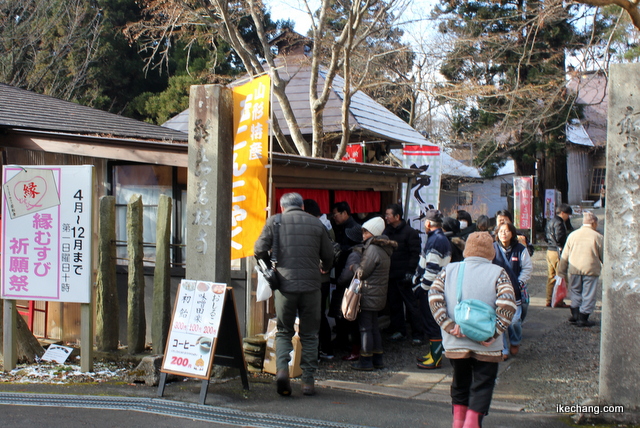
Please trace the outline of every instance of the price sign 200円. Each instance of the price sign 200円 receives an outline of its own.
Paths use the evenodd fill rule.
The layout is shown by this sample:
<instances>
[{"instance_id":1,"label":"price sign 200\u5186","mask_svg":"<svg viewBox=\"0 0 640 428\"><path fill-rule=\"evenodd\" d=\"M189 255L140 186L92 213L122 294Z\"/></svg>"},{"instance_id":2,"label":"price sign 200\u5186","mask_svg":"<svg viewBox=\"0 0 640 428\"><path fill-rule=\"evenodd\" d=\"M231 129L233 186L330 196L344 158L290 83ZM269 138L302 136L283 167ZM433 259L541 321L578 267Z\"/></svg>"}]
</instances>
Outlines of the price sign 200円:
<instances>
[{"instance_id":1,"label":"price sign 200\u5186","mask_svg":"<svg viewBox=\"0 0 640 428\"><path fill-rule=\"evenodd\" d=\"M226 284L192 280L182 280L176 298L169 337L167 343L162 368L164 372L205 379L210 379L211 360L214 354L226 291Z\"/></svg>"}]
</instances>

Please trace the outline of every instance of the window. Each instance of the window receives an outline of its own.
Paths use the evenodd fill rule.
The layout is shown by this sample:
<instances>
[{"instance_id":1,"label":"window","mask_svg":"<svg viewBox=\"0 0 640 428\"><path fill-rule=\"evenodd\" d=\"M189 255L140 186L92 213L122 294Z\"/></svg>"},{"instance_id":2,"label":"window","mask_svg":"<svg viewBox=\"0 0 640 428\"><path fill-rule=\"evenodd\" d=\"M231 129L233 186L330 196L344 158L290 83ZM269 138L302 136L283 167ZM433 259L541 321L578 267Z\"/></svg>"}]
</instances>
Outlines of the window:
<instances>
[{"instance_id":1,"label":"window","mask_svg":"<svg viewBox=\"0 0 640 428\"><path fill-rule=\"evenodd\" d=\"M500 196L503 197L513 197L513 184L511 183L501 183L500 192Z\"/></svg>"},{"instance_id":2,"label":"window","mask_svg":"<svg viewBox=\"0 0 640 428\"><path fill-rule=\"evenodd\" d=\"M117 244L116 255L118 259L127 259L127 233L126 229L127 215L127 206L132 196L136 194L141 195L143 207L143 228L144 260L155 260L156 227L158 202L161 195L167 195L173 199L174 221L172 225L171 244L178 245L184 242L184 235L185 215L184 210L180 210L183 198L186 197L186 169L157 165L131 164L117 164L112 167L112 175L113 191L116 201L116 236ZM184 248L172 247L170 257L175 264L184 261ZM126 264L125 260L118 260L118 264ZM183 211L181 216L174 214Z\"/></svg>"},{"instance_id":3,"label":"window","mask_svg":"<svg viewBox=\"0 0 640 428\"><path fill-rule=\"evenodd\" d=\"M473 191L460 191L458 194L458 205L473 205Z\"/></svg>"},{"instance_id":4,"label":"window","mask_svg":"<svg viewBox=\"0 0 640 428\"><path fill-rule=\"evenodd\" d=\"M605 168L594 168L593 170L591 183L589 193L593 195L600 195L601 186L605 184L606 170Z\"/></svg>"}]
</instances>

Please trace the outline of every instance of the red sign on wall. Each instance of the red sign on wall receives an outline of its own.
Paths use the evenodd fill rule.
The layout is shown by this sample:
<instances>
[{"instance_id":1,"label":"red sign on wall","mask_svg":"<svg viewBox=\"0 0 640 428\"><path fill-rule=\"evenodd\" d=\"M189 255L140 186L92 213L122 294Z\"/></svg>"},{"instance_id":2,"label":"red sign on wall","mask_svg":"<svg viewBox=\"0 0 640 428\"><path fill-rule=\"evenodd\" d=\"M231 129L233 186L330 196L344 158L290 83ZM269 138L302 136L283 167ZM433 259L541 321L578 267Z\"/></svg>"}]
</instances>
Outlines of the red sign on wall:
<instances>
[{"instance_id":1,"label":"red sign on wall","mask_svg":"<svg viewBox=\"0 0 640 428\"><path fill-rule=\"evenodd\" d=\"M533 177L529 176L525 176L521 177L514 177L514 226L520 229L532 229L533 225Z\"/></svg>"},{"instance_id":2,"label":"red sign on wall","mask_svg":"<svg viewBox=\"0 0 640 428\"><path fill-rule=\"evenodd\" d=\"M357 162L361 163L364 161L363 150L363 146L359 144L353 144L347 146L346 150L346 154L343 156L342 160L350 162Z\"/></svg>"}]
</instances>

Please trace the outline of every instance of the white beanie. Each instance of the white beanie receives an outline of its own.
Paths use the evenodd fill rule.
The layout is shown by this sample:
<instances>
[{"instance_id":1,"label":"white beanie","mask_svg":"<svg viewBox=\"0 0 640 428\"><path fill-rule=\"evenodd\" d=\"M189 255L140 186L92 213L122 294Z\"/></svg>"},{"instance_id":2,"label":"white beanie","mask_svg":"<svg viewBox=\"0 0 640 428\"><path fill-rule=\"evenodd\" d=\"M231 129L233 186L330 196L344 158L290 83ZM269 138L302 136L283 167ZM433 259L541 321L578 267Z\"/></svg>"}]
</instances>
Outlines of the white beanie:
<instances>
[{"instance_id":1,"label":"white beanie","mask_svg":"<svg viewBox=\"0 0 640 428\"><path fill-rule=\"evenodd\" d=\"M374 236L379 236L383 234L385 228L385 224L384 220L380 217L376 217L369 220L362 225L362 228L368 231Z\"/></svg>"}]
</instances>

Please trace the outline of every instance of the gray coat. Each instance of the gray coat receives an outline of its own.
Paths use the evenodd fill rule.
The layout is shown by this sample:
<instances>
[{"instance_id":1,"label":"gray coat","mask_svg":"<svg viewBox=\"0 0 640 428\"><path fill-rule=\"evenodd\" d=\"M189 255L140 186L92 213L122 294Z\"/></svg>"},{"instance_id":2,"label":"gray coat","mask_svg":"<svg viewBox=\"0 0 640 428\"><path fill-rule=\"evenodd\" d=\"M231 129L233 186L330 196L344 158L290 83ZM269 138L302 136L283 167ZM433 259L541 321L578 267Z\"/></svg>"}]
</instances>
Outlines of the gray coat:
<instances>
[{"instance_id":1,"label":"gray coat","mask_svg":"<svg viewBox=\"0 0 640 428\"><path fill-rule=\"evenodd\" d=\"M305 212L300 207L290 207L285 210L281 217L281 224L279 228L279 242L277 272L281 284L280 291L290 293L302 293L321 289L321 282L320 261L325 271L331 269L334 255L333 247L327 230L319 219ZM274 216L268 218L261 234L254 246L255 257L265 260L269 266L269 253L272 248L273 240Z\"/></svg>"},{"instance_id":2,"label":"gray coat","mask_svg":"<svg viewBox=\"0 0 640 428\"><path fill-rule=\"evenodd\" d=\"M386 303L388 286L389 274L391 261L390 256L397 247L397 242L388 239L385 235L369 238L364 244L364 249L360 263L353 266L353 270L356 274L360 273L360 279L365 282L362 291L361 305L361 310L378 311L384 309Z\"/></svg>"}]
</instances>

